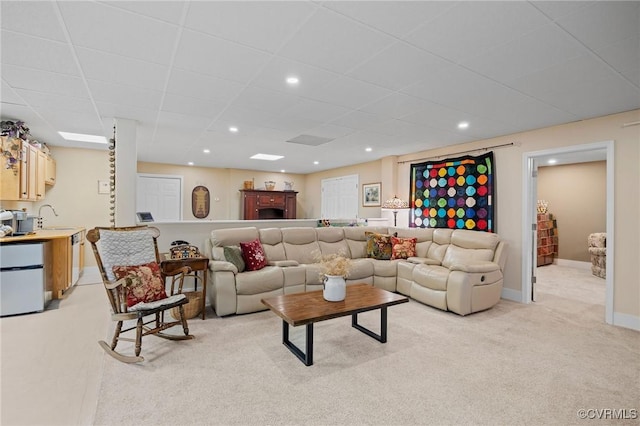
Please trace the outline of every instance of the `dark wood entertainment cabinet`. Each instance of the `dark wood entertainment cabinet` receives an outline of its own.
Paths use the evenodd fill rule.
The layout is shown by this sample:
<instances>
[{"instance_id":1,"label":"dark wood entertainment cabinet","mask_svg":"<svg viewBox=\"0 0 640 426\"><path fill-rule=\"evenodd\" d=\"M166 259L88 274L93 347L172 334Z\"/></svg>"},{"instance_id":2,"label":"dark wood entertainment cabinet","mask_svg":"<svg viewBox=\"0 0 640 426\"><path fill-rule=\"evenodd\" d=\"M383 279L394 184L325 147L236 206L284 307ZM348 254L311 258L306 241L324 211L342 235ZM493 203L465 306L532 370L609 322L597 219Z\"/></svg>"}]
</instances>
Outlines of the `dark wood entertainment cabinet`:
<instances>
[{"instance_id":1,"label":"dark wood entertainment cabinet","mask_svg":"<svg viewBox=\"0 0 640 426\"><path fill-rule=\"evenodd\" d=\"M242 194L242 202L243 220L284 219L296 219L296 191L280 191L258 190L240 190Z\"/></svg>"}]
</instances>

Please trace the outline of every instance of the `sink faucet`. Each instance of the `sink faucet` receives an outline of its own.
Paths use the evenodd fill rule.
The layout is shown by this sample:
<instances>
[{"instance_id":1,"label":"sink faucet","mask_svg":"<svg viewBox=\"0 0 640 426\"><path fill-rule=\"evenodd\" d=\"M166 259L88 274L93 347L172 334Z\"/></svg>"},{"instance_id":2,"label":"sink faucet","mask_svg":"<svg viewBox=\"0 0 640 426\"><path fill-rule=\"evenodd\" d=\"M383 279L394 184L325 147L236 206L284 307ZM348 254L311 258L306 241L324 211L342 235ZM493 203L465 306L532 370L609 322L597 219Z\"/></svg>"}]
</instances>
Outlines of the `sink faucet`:
<instances>
[{"instance_id":1,"label":"sink faucet","mask_svg":"<svg viewBox=\"0 0 640 426\"><path fill-rule=\"evenodd\" d=\"M38 212L38 217L41 218L42 218L41 212L42 208L47 207L51 208L55 216L59 216L58 215L54 208L49 204L43 204L45 205L41 205Z\"/></svg>"}]
</instances>

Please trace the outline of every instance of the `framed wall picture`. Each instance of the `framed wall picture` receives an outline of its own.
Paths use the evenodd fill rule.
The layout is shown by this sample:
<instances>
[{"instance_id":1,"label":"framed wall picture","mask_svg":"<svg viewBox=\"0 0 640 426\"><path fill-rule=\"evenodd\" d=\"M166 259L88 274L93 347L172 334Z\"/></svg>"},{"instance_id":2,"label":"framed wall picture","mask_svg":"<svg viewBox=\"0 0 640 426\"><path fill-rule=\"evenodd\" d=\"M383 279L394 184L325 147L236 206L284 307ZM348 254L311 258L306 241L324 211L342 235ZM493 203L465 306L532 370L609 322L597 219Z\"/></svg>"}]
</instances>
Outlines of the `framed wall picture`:
<instances>
[{"instance_id":1,"label":"framed wall picture","mask_svg":"<svg viewBox=\"0 0 640 426\"><path fill-rule=\"evenodd\" d=\"M362 192L363 207L377 207L381 206L381 182L371 183L363 184L362 186L363 194Z\"/></svg>"}]
</instances>

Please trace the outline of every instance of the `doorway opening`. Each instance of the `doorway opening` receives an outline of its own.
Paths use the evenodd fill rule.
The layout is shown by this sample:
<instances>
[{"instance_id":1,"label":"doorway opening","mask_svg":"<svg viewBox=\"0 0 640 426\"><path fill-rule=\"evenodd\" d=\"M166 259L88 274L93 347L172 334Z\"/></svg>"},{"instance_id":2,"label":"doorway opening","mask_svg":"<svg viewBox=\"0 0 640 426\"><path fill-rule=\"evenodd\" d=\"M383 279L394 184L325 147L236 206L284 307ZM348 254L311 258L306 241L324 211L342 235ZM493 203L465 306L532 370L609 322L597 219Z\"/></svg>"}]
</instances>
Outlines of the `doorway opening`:
<instances>
[{"instance_id":1,"label":"doorway opening","mask_svg":"<svg viewBox=\"0 0 640 426\"><path fill-rule=\"evenodd\" d=\"M547 150L523 153L523 221L522 250L523 262L521 295L523 303L532 303L535 287L537 263L537 237L536 233L537 211L537 168L544 160L553 156L568 158L567 163L572 163L571 158L577 159L589 156L601 156L606 162L606 195L603 201L606 205L606 225L607 239L606 252L605 319L606 323L613 324L613 282L614 217L614 147L613 141L594 143Z\"/></svg>"}]
</instances>

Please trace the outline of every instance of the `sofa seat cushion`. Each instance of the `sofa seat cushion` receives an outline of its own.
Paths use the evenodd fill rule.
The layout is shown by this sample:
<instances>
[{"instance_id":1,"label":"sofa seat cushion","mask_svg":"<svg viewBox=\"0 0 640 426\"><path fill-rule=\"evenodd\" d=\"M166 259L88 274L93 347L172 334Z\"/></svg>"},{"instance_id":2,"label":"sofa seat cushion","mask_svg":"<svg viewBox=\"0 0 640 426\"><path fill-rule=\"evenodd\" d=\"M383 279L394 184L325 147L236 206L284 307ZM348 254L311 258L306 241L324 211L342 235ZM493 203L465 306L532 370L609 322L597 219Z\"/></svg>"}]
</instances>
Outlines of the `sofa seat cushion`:
<instances>
[{"instance_id":1,"label":"sofa seat cushion","mask_svg":"<svg viewBox=\"0 0 640 426\"><path fill-rule=\"evenodd\" d=\"M420 264L435 265L440 265L441 263L440 261L433 259L425 257L409 257L409 258L405 260L412 263Z\"/></svg>"},{"instance_id":2,"label":"sofa seat cushion","mask_svg":"<svg viewBox=\"0 0 640 426\"><path fill-rule=\"evenodd\" d=\"M400 260L385 260L367 259L373 266L373 275L379 277L395 277L397 274L397 265Z\"/></svg>"},{"instance_id":3,"label":"sofa seat cushion","mask_svg":"<svg viewBox=\"0 0 640 426\"><path fill-rule=\"evenodd\" d=\"M282 268L278 267L266 266L260 270L254 271L247 271L236 275L236 291L237 295L258 294L284 288L284 278Z\"/></svg>"},{"instance_id":4,"label":"sofa seat cushion","mask_svg":"<svg viewBox=\"0 0 640 426\"><path fill-rule=\"evenodd\" d=\"M414 282L418 285L434 290L447 291L447 281L450 273L449 269L442 266L419 264L413 270L412 277Z\"/></svg>"},{"instance_id":5,"label":"sofa seat cushion","mask_svg":"<svg viewBox=\"0 0 640 426\"><path fill-rule=\"evenodd\" d=\"M373 262L369 259L354 259L349 274L347 278L351 281L363 279L372 277L374 274L374 269Z\"/></svg>"}]
</instances>

